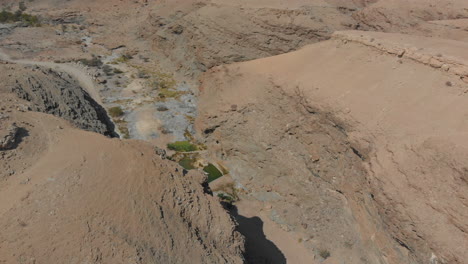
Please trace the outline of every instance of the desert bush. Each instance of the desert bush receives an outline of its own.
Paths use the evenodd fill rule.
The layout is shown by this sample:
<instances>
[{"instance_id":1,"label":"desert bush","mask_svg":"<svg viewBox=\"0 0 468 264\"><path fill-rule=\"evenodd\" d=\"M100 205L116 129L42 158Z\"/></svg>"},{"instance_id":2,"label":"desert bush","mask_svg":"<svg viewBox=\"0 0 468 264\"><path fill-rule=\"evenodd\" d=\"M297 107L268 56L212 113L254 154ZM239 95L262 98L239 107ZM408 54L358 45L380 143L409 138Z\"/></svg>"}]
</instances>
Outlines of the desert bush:
<instances>
[{"instance_id":1,"label":"desert bush","mask_svg":"<svg viewBox=\"0 0 468 264\"><path fill-rule=\"evenodd\" d=\"M22 22L26 23L29 26L40 26L39 18L36 16L25 13L22 12L24 11L19 10L14 13L4 10L0 13L0 23L5 23Z\"/></svg>"},{"instance_id":2,"label":"desert bush","mask_svg":"<svg viewBox=\"0 0 468 264\"><path fill-rule=\"evenodd\" d=\"M124 112L121 107L117 106L115 107L113 107L109 108L109 113L113 118L114 116L114 118L123 116Z\"/></svg>"},{"instance_id":3,"label":"desert bush","mask_svg":"<svg viewBox=\"0 0 468 264\"><path fill-rule=\"evenodd\" d=\"M324 259L326 259L331 256L330 252L328 250L324 249L319 251L319 255Z\"/></svg>"},{"instance_id":4,"label":"desert bush","mask_svg":"<svg viewBox=\"0 0 468 264\"><path fill-rule=\"evenodd\" d=\"M97 56L93 56L92 59L80 59L79 61L83 64L90 67L99 67L103 65L103 62Z\"/></svg>"},{"instance_id":5,"label":"desert bush","mask_svg":"<svg viewBox=\"0 0 468 264\"><path fill-rule=\"evenodd\" d=\"M159 92L158 96L161 98L176 98L180 96L181 94L181 92L167 89L161 89Z\"/></svg>"},{"instance_id":6,"label":"desert bush","mask_svg":"<svg viewBox=\"0 0 468 264\"><path fill-rule=\"evenodd\" d=\"M176 82L171 74L159 73L157 77L158 81L158 87L161 89L171 89L175 88L176 84Z\"/></svg>"},{"instance_id":7,"label":"desert bush","mask_svg":"<svg viewBox=\"0 0 468 264\"><path fill-rule=\"evenodd\" d=\"M23 12L27 9L26 5L25 5L24 1L20 1L22 2L19 2L19 10Z\"/></svg>"},{"instance_id":8,"label":"desert bush","mask_svg":"<svg viewBox=\"0 0 468 264\"><path fill-rule=\"evenodd\" d=\"M112 62L113 64L124 63L130 60L131 59L133 59L133 56L130 54L124 54L122 55L118 58L116 59Z\"/></svg>"}]
</instances>

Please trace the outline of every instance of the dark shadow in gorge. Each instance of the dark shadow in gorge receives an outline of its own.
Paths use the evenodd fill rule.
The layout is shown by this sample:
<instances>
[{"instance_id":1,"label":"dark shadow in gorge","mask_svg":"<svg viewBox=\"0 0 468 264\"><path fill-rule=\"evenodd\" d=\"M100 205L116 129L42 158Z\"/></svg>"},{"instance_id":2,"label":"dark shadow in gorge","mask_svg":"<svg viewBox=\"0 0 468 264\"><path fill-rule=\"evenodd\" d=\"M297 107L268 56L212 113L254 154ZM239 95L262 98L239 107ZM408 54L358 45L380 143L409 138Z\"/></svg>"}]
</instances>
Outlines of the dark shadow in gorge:
<instances>
[{"instance_id":1,"label":"dark shadow in gorge","mask_svg":"<svg viewBox=\"0 0 468 264\"><path fill-rule=\"evenodd\" d=\"M263 221L258 217L248 218L239 214L237 208L234 206L229 206L230 213L235 218L238 223L237 231L238 231L244 236L246 241L245 248L245 257L248 264L287 264L286 260L283 254L277 246L271 241L266 238L263 229Z\"/></svg>"}]
</instances>

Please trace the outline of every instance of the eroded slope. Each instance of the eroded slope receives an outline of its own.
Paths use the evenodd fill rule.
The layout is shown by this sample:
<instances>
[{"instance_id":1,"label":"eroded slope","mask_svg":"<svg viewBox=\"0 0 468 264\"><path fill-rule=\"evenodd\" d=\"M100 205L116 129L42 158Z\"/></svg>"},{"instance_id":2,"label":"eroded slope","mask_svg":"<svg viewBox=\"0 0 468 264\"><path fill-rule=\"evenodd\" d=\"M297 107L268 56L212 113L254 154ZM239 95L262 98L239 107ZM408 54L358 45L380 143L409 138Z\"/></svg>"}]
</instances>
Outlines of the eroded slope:
<instances>
[{"instance_id":1,"label":"eroded slope","mask_svg":"<svg viewBox=\"0 0 468 264\"><path fill-rule=\"evenodd\" d=\"M0 92L0 142L11 141L0 148L0 166L8 172L0 174L0 224L2 228L0 235L0 262L15 263L130 263L243 263L243 238L236 232L234 223L216 199L207 193L205 181L206 177L198 173L185 171L176 164L158 156L152 146L144 142L111 139L98 134L75 129L66 121L54 116L27 110L28 102L20 99L8 89L2 88ZM6 65L0 65L4 69L14 67L26 74L34 74L34 68ZM42 82L36 89L61 89ZM49 74L47 78L38 80L60 79L59 75ZM51 103L58 98L44 96L44 101ZM14 133L12 142L10 132Z\"/></svg>"},{"instance_id":2,"label":"eroded slope","mask_svg":"<svg viewBox=\"0 0 468 264\"><path fill-rule=\"evenodd\" d=\"M35 66L24 66L10 63L2 65L2 71L0 75L2 79L2 90L8 92L13 92L19 98L28 101L28 107L35 111L42 112L58 116L71 122L79 128L109 136L115 136L114 125L107 115L106 110L95 101L69 74L43 67Z\"/></svg>"},{"instance_id":3,"label":"eroded slope","mask_svg":"<svg viewBox=\"0 0 468 264\"><path fill-rule=\"evenodd\" d=\"M465 56L466 43L453 41L432 40L427 38L407 38L403 35L371 34L364 32L339 33L334 40L312 45L293 53L254 61L215 68L206 75L202 87L199 128L210 148L215 149L215 157L228 164L232 175L247 199L263 201L265 215L287 230L300 235L305 246L319 257L325 249L332 254L327 263L423 263L439 261L443 263L463 263L467 257L463 245L467 244L466 223L468 218L466 173L467 141L467 85L461 75L437 64L426 63L426 59L435 58L444 65L456 61L462 69L467 63ZM392 52L407 49L407 53Z\"/></svg>"}]
</instances>

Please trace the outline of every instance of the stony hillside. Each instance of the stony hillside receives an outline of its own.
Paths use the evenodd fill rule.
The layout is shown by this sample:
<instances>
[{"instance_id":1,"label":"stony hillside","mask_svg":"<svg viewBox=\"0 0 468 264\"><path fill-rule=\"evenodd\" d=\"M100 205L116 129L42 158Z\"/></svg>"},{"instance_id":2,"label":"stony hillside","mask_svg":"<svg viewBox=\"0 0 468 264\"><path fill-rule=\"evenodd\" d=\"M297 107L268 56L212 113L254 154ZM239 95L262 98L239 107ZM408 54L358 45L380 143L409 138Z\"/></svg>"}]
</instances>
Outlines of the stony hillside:
<instances>
[{"instance_id":1,"label":"stony hillside","mask_svg":"<svg viewBox=\"0 0 468 264\"><path fill-rule=\"evenodd\" d=\"M98 116L88 106L88 97L79 94L81 89L67 90L67 86L54 85L65 81L59 74L25 66L1 64L2 74L12 71L25 77L12 82L24 87L24 92L11 92L6 84L0 90L0 165L2 169L0 185L0 223L2 230L0 237L0 262L15 263L140 263L243 263L243 238L235 230L235 224L216 199L210 195L205 183L206 177L198 173L185 171L176 164L159 156L149 143L111 139L98 134L79 130L63 119L50 115L27 110L35 108L67 118L80 117L70 121L83 120L90 124L99 124ZM70 109L80 109L71 114Z\"/></svg>"},{"instance_id":2,"label":"stony hillside","mask_svg":"<svg viewBox=\"0 0 468 264\"><path fill-rule=\"evenodd\" d=\"M468 33L460 28L455 28L445 27L433 22L437 21L462 19L468 17L468 2L461 0L443 1L431 0L405 1L401 0L385 1L376 1L355 13L352 16L362 24L368 27L373 31L397 32L415 35L439 37L453 39L467 39Z\"/></svg>"},{"instance_id":3,"label":"stony hillside","mask_svg":"<svg viewBox=\"0 0 468 264\"><path fill-rule=\"evenodd\" d=\"M318 259L326 259L325 263L464 263L467 258L463 245L468 241L466 234L467 204L467 164L465 158L468 154L467 141L468 58L466 52L468 45L464 42L391 34L356 31L336 33L332 40L308 46L296 52L260 60L217 67L205 74L201 88L198 127L209 148L213 150L213 158L221 161L231 169L231 175L246 199L261 202L254 209L259 217L267 218L300 238L298 247L303 246L314 252Z\"/></svg>"},{"instance_id":4,"label":"stony hillside","mask_svg":"<svg viewBox=\"0 0 468 264\"><path fill-rule=\"evenodd\" d=\"M285 2L278 0L261 1L191 0L127 1L65 1L37 0L28 4L32 13L38 13L55 24L78 25L84 26L89 34L94 36L93 41L109 49L123 47L148 53L144 56L154 57L166 69L189 76L195 75L212 67L222 64L250 60L284 53L296 50L306 45L328 39L336 30L362 30L404 33L425 36L434 36L459 40L468 39L468 32L459 27L450 27L436 22L448 20L468 18L468 4L463 0L442 1L432 0L418 0L407 5L407 1L361 0L297 0ZM66 46L62 47L66 52L57 53L53 50L47 51L48 55L53 54L57 57L68 57L79 54L79 39L69 38ZM28 34L40 38L45 34L57 46L61 46L65 43L49 32L41 32L42 36L28 30ZM39 45L38 49L48 49L46 45ZM121 18L126 20L125 24L120 23ZM15 4L3 3L7 7Z\"/></svg>"},{"instance_id":5,"label":"stony hillside","mask_svg":"<svg viewBox=\"0 0 468 264\"><path fill-rule=\"evenodd\" d=\"M306 0L282 1L234 1L212 0L210 1L162 1L149 10L148 24L142 25L141 34L147 39L152 39L155 51L164 53L171 63L176 63L176 69L186 73L202 71L221 64L250 60L290 52L309 44L328 39L334 31L355 29L390 32L401 32L427 36L441 36L451 38L468 38L468 33L457 29L449 29L429 22L436 20L456 19L468 17L468 5L466 1L460 0L447 2L432 0L417 1L409 4L405 1L384 1Z\"/></svg>"},{"instance_id":6,"label":"stony hillside","mask_svg":"<svg viewBox=\"0 0 468 264\"><path fill-rule=\"evenodd\" d=\"M0 263L155 263L303 263L436 264L465 264L467 242L467 162L468 28L468 2L464 0L200 0L38 0L30 1L1 0L2 18L11 17L0 29L0 212ZM201 173L218 173L222 177L207 183ZM111 123L104 108L116 110ZM114 129L123 137L134 140L116 140Z\"/></svg>"}]
</instances>

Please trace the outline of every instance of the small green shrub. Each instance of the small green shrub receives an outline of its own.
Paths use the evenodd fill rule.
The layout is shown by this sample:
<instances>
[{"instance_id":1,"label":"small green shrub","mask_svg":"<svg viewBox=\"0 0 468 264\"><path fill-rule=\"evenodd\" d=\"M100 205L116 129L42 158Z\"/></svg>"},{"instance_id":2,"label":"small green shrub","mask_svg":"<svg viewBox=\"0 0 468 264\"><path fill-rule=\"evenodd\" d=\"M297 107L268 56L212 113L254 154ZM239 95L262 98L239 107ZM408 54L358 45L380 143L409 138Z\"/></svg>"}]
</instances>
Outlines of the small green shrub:
<instances>
[{"instance_id":1,"label":"small green shrub","mask_svg":"<svg viewBox=\"0 0 468 264\"><path fill-rule=\"evenodd\" d=\"M14 13L4 10L0 13L0 23L6 23L21 22L19 21L24 22L29 26L40 26L39 18L36 16L25 13L22 12L24 11L19 10Z\"/></svg>"},{"instance_id":2,"label":"small green shrub","mask_svg":"<svg viewBox=\"0 0 468 264\"><path fill-rule=\"evenodd\" d=\"M37 16L27 14L23 13L21 16L21 20L24 22L25 22L30 26L36 27L40 26L39 19Z\"/></svg>"},{"instance_id":3,"label":"small green shrub","mask_svg":"<svg viewBox=\"0 0 468 264\"><path fill-rule=\"evenodd\" d=\"M193 144L188 141L178 141L176 142L167 144L168 149L173 150L179 152L189 152L196 151L197 149L197 147Z\"/></svg>"},{"instance_id":4,"label":"small green shrub","mask_svg":"<svg viewBox=\"0 0 468 264\"><path fill-rule=\"evenodd\" d=\"M163 99L166 98L177 98L183 93L178 91L166 89L161 89L159 92L158 96Z\"/></svg>"},{"instance_id":5,"label":"small green shrub","mask_svg":"<svg viewBox=\"0 0 468 264\"><path fill-rule=\"evenodd\" d=\"M331 256L330 252L329 251L325 249L326 250L321 250L319 251L319 255L324 259L326 259Z\"/></svg>"},{"instance_id":6,"label":"small green shrub","mask_svg":"<svg viewBox=\"0 0 468 264\"><path fill-rule=\"evenodd\" d=\"M80 59L79 61L83 64L90 67L99 67L103 65L103 62L97 57L93 57L93 58L89 60L87 59Z\"/></svg>"},{"instance_id":7,"label":"small green shrub","mask_svg":"<svg viewBox=\"0 0 468 264\"><path fill-rule=\"evenodd\" d=\"M24 1L20 1L22 2L19 2L19 11L20 9L23 13L27 8L25 4Z\"/></svg>"},{"instance_id":8,"label":"small green shrub","mask_svg":"<svg viewBox=\"0 0 468 264\"><path fill-rule=\"evenodd\" d=\"M115 107L109 108L109 114L113 117L115 118L123 116L124 112L121 107L117 106Z\"/></svg>"},{"instance_id":9,"label":"small green shrub","mask_svg":"<svg viewBox=\"0 0 468 264\"><path fill-rule=\"evenodd\" d=\"M164 73L158 73L157 76L158 89L171 89L175 88L176 84L176 82L172 75Z\"/></svg>"},{"instance_id":10,"label":"small green shrub","mask_svg":"<svg viewBox=\"0 0 468 264\"><path fill-rule=\"evenodd\" d=\"M129 54L125 54L121 56L113 61L113 64L124 63L130 60L130 59L134 59L132 58L134 57Z\"/></svg>"}]
</instances>

